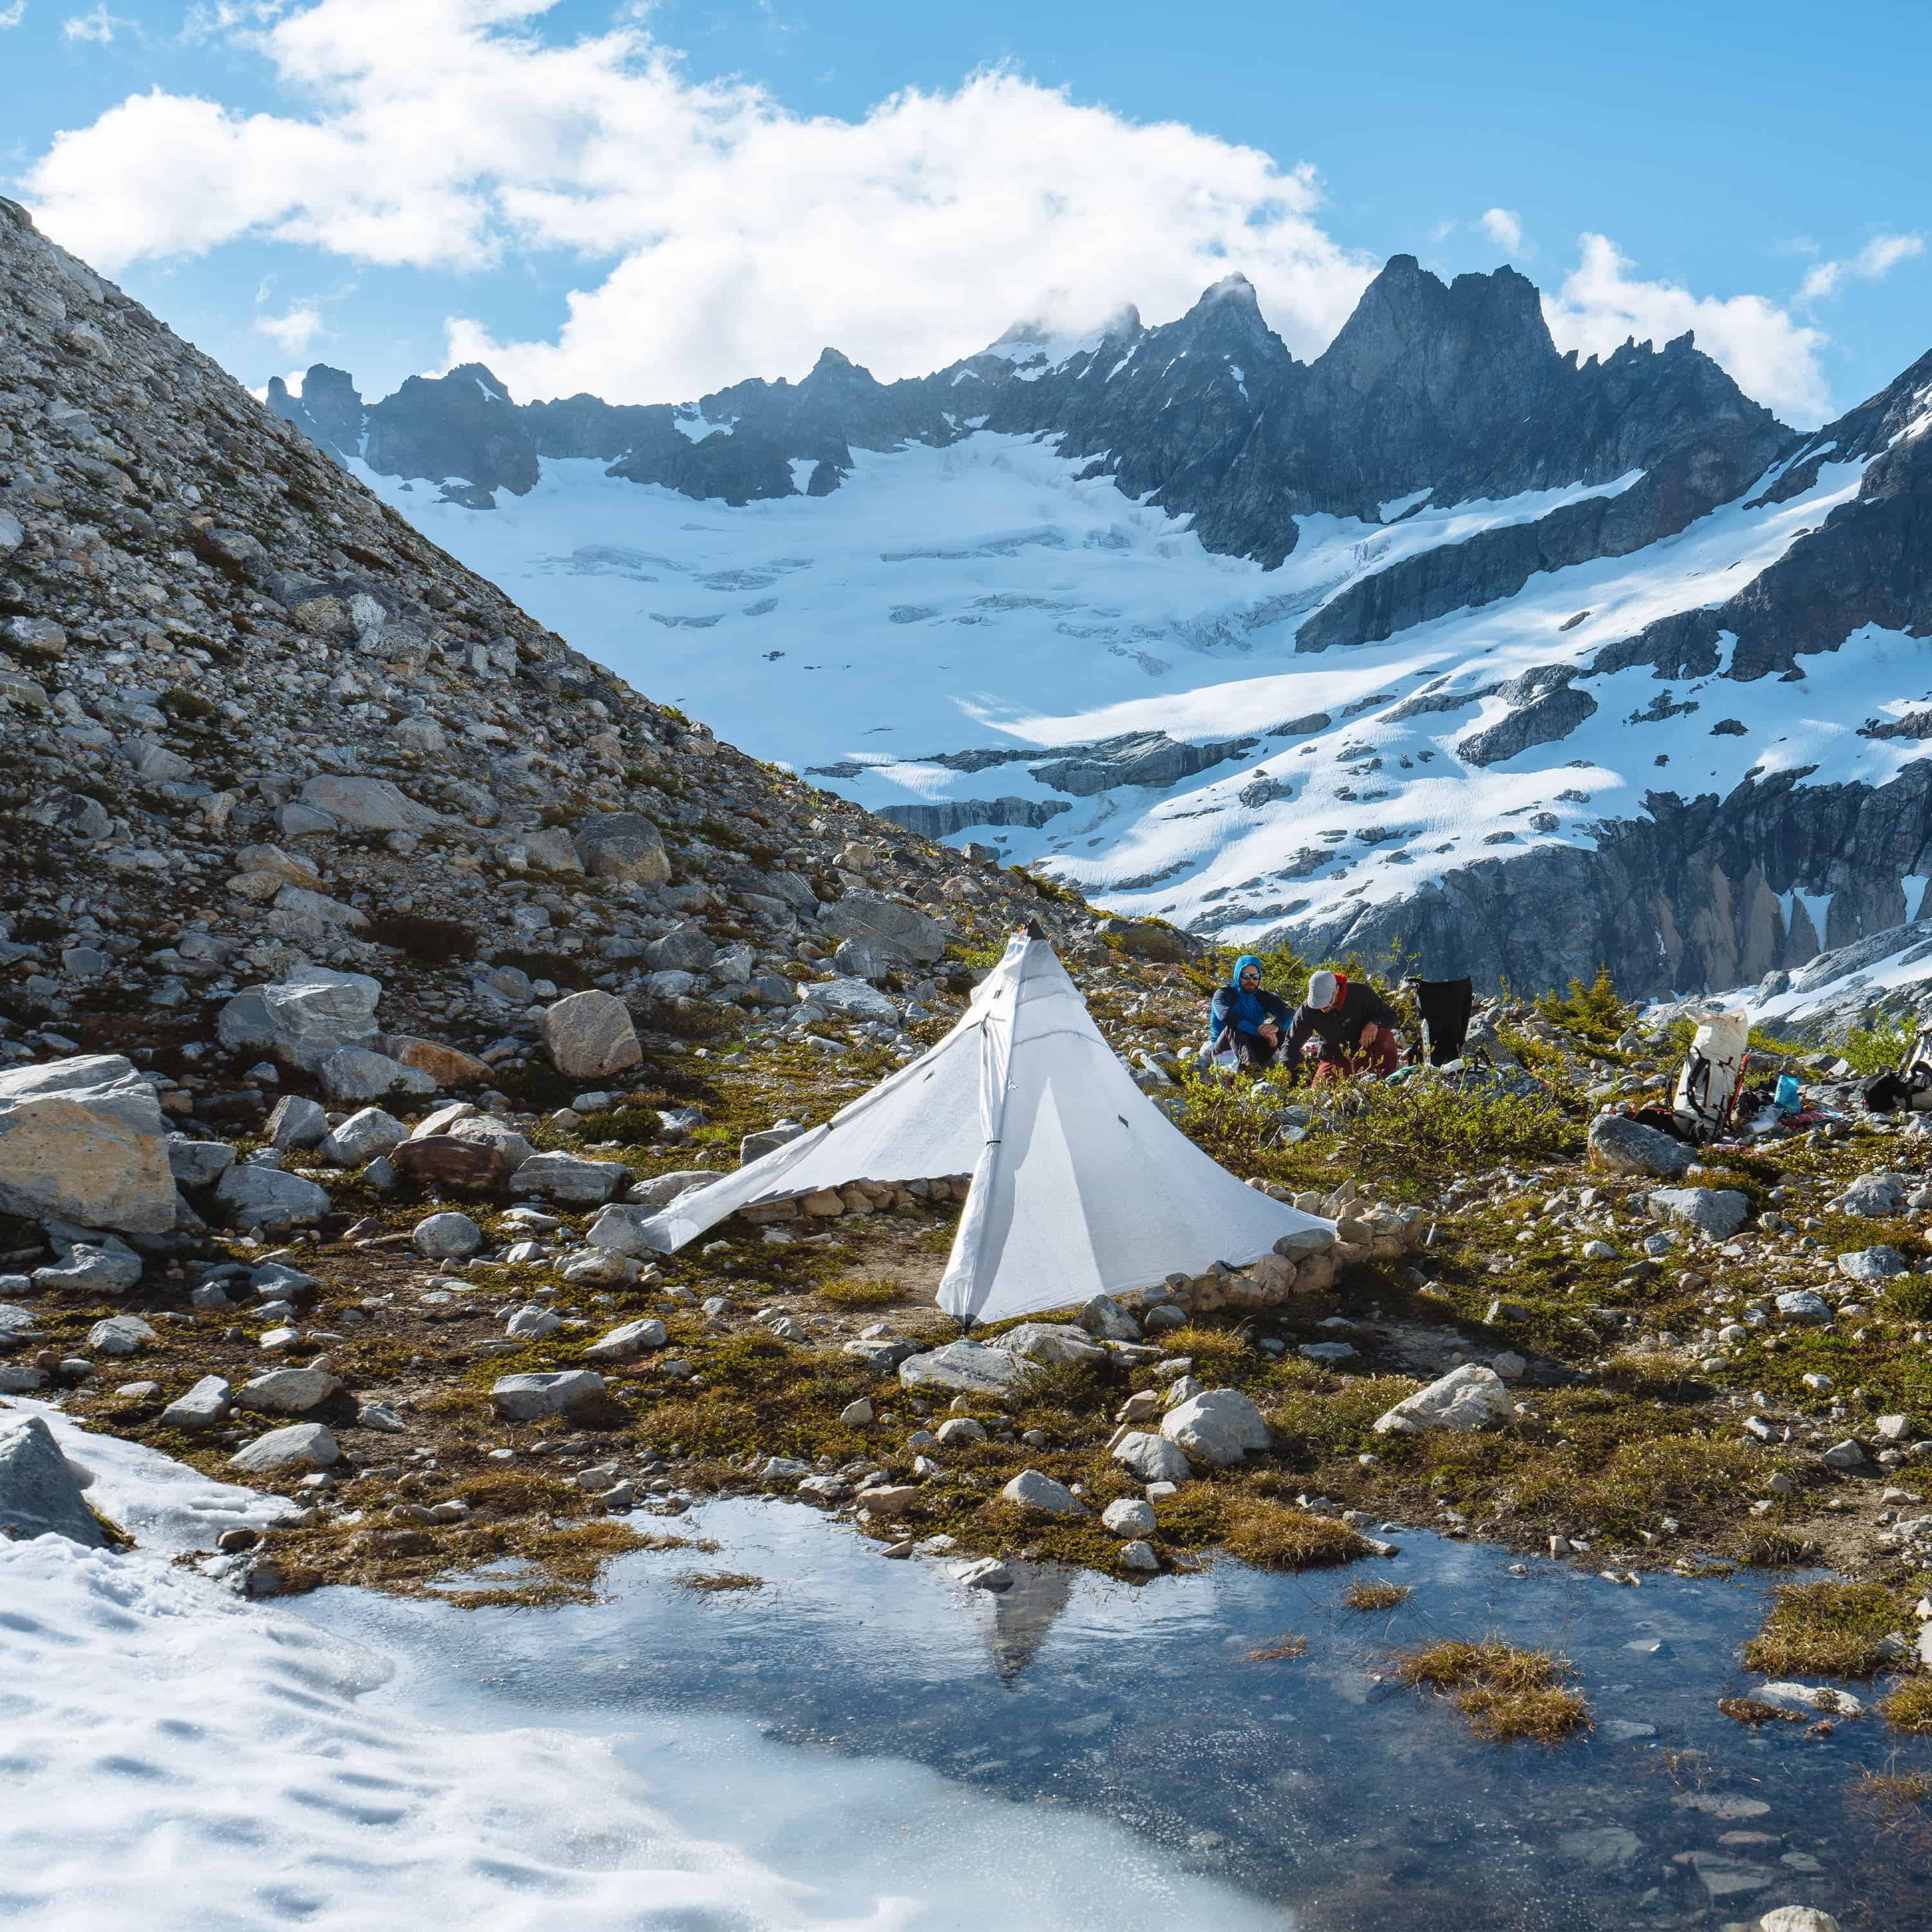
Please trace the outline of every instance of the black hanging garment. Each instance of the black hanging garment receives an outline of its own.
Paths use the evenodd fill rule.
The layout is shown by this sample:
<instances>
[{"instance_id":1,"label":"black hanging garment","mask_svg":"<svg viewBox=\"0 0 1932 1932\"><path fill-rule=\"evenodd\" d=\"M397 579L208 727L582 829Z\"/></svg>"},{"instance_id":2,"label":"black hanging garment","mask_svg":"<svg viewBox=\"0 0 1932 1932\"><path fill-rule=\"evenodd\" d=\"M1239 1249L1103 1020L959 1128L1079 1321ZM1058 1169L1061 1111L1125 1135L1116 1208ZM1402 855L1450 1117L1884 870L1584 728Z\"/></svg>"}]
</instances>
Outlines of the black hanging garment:
<instances>
[{"instance_id":1,"label":"black hanging garment","mask_svg":"<svg viewBox=\"0 0 1932 1932\"><path fill-rule=\"evenodd\" d=\"M1469 977L1452 980L1413 982L1413 987L1421 1020L1424 1054L1429 1064L1439 1067L1460 1058L1474 1010L1473 982Z\"/></svg>"}]
</instances>

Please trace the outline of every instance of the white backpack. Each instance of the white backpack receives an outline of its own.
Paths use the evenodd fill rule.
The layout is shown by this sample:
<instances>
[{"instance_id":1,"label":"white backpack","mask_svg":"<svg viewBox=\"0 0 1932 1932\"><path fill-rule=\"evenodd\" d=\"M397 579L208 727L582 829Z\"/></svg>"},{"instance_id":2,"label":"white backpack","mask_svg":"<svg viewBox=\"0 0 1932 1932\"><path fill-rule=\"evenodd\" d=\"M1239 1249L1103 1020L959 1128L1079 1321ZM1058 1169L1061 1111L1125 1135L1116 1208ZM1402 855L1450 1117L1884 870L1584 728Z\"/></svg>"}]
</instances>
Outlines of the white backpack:
<instances>
[{"instance_id":1,"label":"white backpack","mask_svg":"<svg viewBox=\"0 0 1932 1932\"><path fill-rule=\"evenodd\" d=\"M1672 1111L1682 1129L1702 1141L1715 1138L1728 1128L1748 1052L1748 1019L1743 1013L1718 1009L1708 1013L1699 1022L1689 1052L1678 1075L1672 1101Z\"/></svg>"}]
</instances>

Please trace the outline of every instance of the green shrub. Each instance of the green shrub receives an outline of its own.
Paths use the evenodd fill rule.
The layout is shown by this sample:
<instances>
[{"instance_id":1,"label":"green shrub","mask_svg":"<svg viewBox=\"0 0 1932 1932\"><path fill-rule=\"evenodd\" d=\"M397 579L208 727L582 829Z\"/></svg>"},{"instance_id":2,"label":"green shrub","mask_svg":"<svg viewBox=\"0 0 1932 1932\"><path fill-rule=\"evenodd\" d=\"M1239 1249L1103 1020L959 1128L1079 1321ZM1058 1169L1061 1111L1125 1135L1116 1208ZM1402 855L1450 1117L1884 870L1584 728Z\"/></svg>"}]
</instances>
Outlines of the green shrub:
<instances>
[{"instance_id":1,"label":"green shrub","mask_svg":"<svg viewBox=\"0 0 1932 1932\"><path fill-rule=\"evenodd\" d=\"M1894 1020L1870 1028L1857 1028L1849 1030L1834 1043L1837 1050L1861 1077L1868 1077L1898 1066L1912 1044L1914 1030L1903 1021Z\"/></svg>"},{"instance_id":2,"label":"green shrub","mask_svg":"<svg viewBox=\"0 0 1932 1932\"><path fill-rule=\"evenodd\" d=\"M1401 1083L1364 1082L1348 1090L1348 1106L1335 1124L1355 1168L1374 1172L1402 1172L1437 1176L1579 1156L1583 1149L1584 1130L1548 1094L1520 1095L1486 1090L1477 1084L1420 1073Z\"/></svg>"},{"instance_id":3,"label":"green shrub","mask_svg":"<svg viewBox=\"0 0 1932 1932\"><path fill-rule=\"evenodd\" d=\"M1636 1021L1637 1009L1621 1000L1606 964L1600 964L1598 974L1589 987L1573 976L1566 996L1548 992L1534 1000L1535 1010L1547 1020L1586 1041L1608 1048Z\"/></svg>"}]
</instances>

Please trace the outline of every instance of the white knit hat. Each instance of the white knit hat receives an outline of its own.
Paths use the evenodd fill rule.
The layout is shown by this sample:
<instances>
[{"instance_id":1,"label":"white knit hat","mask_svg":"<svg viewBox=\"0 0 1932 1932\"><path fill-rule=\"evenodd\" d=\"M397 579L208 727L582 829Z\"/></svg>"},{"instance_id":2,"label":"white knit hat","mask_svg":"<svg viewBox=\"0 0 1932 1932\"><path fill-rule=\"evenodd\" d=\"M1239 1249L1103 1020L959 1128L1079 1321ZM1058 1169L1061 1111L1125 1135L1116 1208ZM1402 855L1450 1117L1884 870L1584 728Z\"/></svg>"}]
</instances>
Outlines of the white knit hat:
<instances>
[{"instance_id":1,"label":"white knit hat","mask_svg":"<svg viewBox=\"0 0 1932 1932\"><path fill-rule=\"evenodd\" d=\"M1333 972L1324 970L1311 974L1308 984L1306 1003L1310 1008L1318 1010L1326 1009L1335 998L1337 982L1336 976Z\"/></svg>"}]
</instances>

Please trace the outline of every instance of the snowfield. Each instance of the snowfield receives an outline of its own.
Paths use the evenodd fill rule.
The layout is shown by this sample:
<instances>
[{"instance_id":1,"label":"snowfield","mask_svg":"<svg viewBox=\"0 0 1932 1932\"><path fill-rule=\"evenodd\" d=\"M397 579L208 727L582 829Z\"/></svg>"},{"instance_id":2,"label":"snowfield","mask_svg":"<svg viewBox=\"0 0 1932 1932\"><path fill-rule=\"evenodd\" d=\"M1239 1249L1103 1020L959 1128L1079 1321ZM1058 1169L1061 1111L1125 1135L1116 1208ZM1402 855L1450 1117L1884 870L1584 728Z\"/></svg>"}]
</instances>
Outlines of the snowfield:
<instances>
[{"instance_id":1,"label":"snowfield","mask_svg":"<svg viewBox=\"0 0 1932 1932\"><path fill-rule=\"evenodd\" d=\"M288 1505L209 1480L136 1444L77 1431L54 1409L22 1400L98 1477L89 1499L141 1539L131 1553L92 1552L51 1536L0 1547L0 1919L44 1932L253 1932L283 1924L362 1932L441 1925L484 1932L1082 1932L1138 1922L1151 1906L1166 1923L1255 1932L1292 1921L1178 1867L1160 1848L1078 1813L1006 1805L908 1762L809 1755L767 1740L734 1715L639 1717L634 1705L596 1724L575 1702L561 1728L505 1729L476 1682L492 1662L446 1635L462 1612L338 1590L294 1604L243 1603L200 1569L172 1563L177 1550L208 1548L220 1528L271 1521ZM961 1620L944 1579L934 1576L922 1637ZM527 1625L541 1648L542 1612Z\"/></svg>"},{"instance_id":2,"label":"snowfield","mask_svg":"<svg viewBox=\"0 0 1932 1932\"><path fill-rule=\"evenodd\" d=\"M1932 674L1916 640L1870 628L1806 664L1802 680L1659 680L1647 666L1576 684L1599 708L1569 736L1484 767L1465 762L1455 748L1522 704L1484 691L1535 667L1578 666L1660 617L1723 601L1856 494L1863 464L1827 464L1802 496L1751 509L1745 496L1643 551L1534 575L1516 596L1412 626L1387 642L1297 654L1296 627L1347 586L1408 556L1629 487L1637 478L1440 507L1415 495L1381 506L1384 524L1313 514L1280 569L1205 551L1184 519L1130 500L1042 440L978 431L954 446L866 454L836 492L728 507L608 477L596 461L546 461L536 489L482 512L440 500L435 486L357 472L422 530L589 654L754 754L802 770L874 809L1007 798L1022 803L995 831L960 827L1024 862L1045 860L1105 904L1248 940L1276 925L1405 896L1426 878L1510 848L1593 842L1598 821L1640 815L1648 790L1726 794L1748 774L1813 767L1806 782L1884 782L1921 752L1916 742L1859 737L1866 717L1903 712L1932 694ZM1123 786L1072 796L1028 771L1058 749L1138 732L1234 748L1207 770L1165 788ZM1391 712L1426 688L1432 708L1403 720Z\"/></svg>"}]
</instances>

